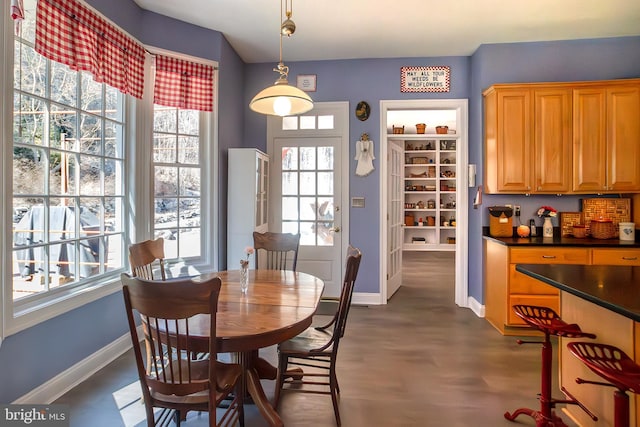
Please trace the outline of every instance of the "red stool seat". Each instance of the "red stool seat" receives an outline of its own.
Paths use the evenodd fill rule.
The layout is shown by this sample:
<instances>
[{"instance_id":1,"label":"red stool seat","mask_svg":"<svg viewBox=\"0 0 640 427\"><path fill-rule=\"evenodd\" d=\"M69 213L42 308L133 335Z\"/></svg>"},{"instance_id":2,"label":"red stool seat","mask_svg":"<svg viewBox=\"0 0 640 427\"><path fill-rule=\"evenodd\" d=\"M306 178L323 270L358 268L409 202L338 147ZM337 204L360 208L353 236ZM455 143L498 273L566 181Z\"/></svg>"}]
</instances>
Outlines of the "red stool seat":
<instances>
[{"instance_id":1,"label":"red stool seat","mask_svg":"<svg viewBox=\"0 0 640 427\"><path fill-rule=\"evenodd\" d=\"M611 345L588 342L571 342L567 346L571 353L579 359L592 371L600 377L605 379L608 383L595 382L577 378L576 383L589 383L614 387L618 389L614 392L614 427L629 427L629 398L626 391L636 393L640 392L640 366L633 361L628 355L618 348Z\"/></svg>"},{"instance_id":2,"label":"red stool seat","mask_svg":"<svg viewBox=\"0 0 640 427\"><path fill-rule=\"evenodd\" d=\"M544 333L544 341L531 341L517 340L518 344L527 344L534 343L542 345L541 391L539 395L540 409L520 408L511 413L507 412L504 415L506 419L513 421L522 414L532 417L536 422L536 427L567 427L563 421L553 410L556 404L575 404L579 406L596 421L598 419L562 387L562 391L571 399L556 399L552 397L552 366L553 356L551 336L574 338L595 338L594 334L583 332L577 324L569 324L563 321L555 311L547 307L527 305L514 305L512 308L517 315L530 326L539 330Z\"/></svg>"}]
</instances>

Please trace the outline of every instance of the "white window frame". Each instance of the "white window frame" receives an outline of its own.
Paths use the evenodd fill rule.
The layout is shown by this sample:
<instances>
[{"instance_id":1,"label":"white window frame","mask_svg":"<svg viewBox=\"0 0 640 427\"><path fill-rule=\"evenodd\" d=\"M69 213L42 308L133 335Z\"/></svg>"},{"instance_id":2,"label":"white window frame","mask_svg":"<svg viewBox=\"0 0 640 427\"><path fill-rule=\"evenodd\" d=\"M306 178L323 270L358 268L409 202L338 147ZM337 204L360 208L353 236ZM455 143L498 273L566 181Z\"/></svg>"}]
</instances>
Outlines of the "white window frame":
<instances>
[{"instance_id":1,"label":"white window frame","mask_svg":"<svg viewBox=\"0 0 640 427\"><path fill-rule=\"evenodd\" d=\"M153 187L143 185L150 182L151 166L153 114L151 62L148 58L145 71L145 95L141 101L125 95L125 154L125 245L151 237L153 214ZM83 286L66 289L57 289L47 297L40 298L38 304L21 307L13 302L12 257L13 233L2 233L0 240L0 310L0 343L6 337L121 290L121 284L117 272L109 276L101 276ZM218 249L214 243L219 241L217 196L219 188L218 169L218 141L217 132L218 80L216 72L214 83L214 112L205 115L207 120L201 120L201 134L203 138L201 158L203 196L201 200L201 228L203 247L199 259L189 259L188 275L218 270ZM0 99L0 152L7 153L13 151L13 50L14 46L13 23L8 13L2 13L0 20L0 76L0 93L4 94ZM12 181L13 157L3 154L0 158L0 191L5 195L13 194ZM0 198L0 224L5 225L12 216L13 203L12 196ZM217 68L217 63L170 52L164 52L169 55L213 65ZM129 271L128 261L125 261L124 271ZM152 49L160 54L161 49ZM124 253L123 260L129 260Z\"/></svg>"}]
</instances>

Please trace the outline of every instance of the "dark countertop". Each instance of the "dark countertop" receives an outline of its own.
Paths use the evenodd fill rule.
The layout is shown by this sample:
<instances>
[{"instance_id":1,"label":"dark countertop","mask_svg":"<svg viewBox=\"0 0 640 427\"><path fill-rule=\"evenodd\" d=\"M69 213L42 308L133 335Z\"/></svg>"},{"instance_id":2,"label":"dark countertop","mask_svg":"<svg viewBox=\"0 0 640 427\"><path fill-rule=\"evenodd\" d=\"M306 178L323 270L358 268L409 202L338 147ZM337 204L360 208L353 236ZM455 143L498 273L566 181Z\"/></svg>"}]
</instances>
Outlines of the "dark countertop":
<instances>
[{"instance_id":1,"label":"dark countertop","mask_svg":"<svg viewBox=\"0 0 640 427\"><path fill-rule=\"evenodd\" d=\"M533 237L522 238L516 237L492 237L484 234L483 238L487 240L491 240L507 246L553 246L576 247L601 247L624 248L640 248L640 242L628 241L621 241L617 238L613 239L577 238L571 237L563 237L557 236L553 238Z\"/></svg>"},{"instance_id":2,"label":"dark countertop","mask_svg":"<svg viewBox=\"0 0 640 427\"><path fill-rule=\"evenodd\" d=\"M517 264L516 270L526 275L542 281L550 285L617 313L640 323L640 267L587 265L569 265Z\"/></svg>"}]
</instances>

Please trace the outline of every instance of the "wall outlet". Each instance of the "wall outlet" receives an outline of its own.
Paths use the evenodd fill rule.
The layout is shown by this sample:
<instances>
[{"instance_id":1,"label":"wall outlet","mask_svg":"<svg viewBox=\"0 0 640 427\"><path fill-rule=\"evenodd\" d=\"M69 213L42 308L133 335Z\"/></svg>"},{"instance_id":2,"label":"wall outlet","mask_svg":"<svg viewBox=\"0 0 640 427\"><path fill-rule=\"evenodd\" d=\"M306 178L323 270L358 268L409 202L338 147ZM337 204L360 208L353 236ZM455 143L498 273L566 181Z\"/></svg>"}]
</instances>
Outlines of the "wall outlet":
<instances>
[{"instance_id":1,"label":"wall outlet","mask_svg":"<svg viewBox=\"0 0 640 427\"><path fill-rule=\"evenodd\" d=\"M514 208L514 214L516 217L520 217L521 209L520 205L515 205Z\"/></svg>"}]
</instances>

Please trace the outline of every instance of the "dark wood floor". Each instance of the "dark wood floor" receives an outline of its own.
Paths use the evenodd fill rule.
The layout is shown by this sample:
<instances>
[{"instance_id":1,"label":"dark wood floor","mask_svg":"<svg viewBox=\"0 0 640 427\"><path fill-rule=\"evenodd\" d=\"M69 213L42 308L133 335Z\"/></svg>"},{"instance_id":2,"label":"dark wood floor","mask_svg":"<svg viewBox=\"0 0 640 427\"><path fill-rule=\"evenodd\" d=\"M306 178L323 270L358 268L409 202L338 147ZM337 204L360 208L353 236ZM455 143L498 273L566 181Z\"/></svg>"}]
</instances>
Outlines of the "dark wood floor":
<instances>
[{"instance_id":1,"label":"dark wood floor","mask_svg":"<svg viewBox=\"0 0 640 427\"><path fill-rule=\"evenodd\" d=\"M540 345L517 346L514 337L503 337L485 321L467 309L459 308L454 304L454 270L453 253L405 253L403 269L403 285L386 306L352 307L345 337L341 344L338 366L338 374L341 388L340 409L344 427L432 426L437 427L488 427L536 425L530 418L521 416L515 424L505 420L502 413L524 406L538 408L536 397L539 387ZM55 402L71 405L71 427L146 426L132 354L128 352ZM283 396L279 410L285 425L296 427L312 427L335 426L330 396L290 393ZM247 427L265 426L254 406L246 407ZM184 425L190 427L205 426L208 414L192 414ZM260 353L275 363L275 348L268 348ZM273 381L264 381L264 386L270 398L273 393ZM569 426L575 425L563 416Z\"/></svg>"}]
</instances>

